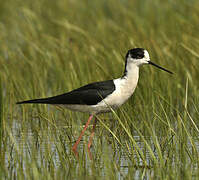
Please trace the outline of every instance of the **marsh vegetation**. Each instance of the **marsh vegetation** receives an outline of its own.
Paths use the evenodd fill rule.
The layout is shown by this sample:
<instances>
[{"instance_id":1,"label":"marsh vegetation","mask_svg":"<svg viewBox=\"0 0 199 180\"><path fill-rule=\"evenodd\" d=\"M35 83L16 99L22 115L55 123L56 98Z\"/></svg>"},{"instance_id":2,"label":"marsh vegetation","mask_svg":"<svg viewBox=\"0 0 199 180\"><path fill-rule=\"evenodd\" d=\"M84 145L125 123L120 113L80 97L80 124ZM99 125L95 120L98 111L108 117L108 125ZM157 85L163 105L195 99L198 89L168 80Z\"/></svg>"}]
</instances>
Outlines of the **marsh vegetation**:
<instances>
[{"instance_id":1,"label":"marsh vegetation","mask_svg":"<svg viewBox=\"0 0 199 180\"><path fill-rule=\"evenodd\" d=\"M136 0L132 1L120 0L77 1L77 0L58 1L40 0L33 1L13 0L1 1L0 12L0 147L0 179L132 179L132 176L136 179L190 179L199 177L198 167L199 163L199 79L199 51L199 28L198 24L199 14L199 1L191 0L164 1L160 0L152 1ZM89 115L45 105L15 105L17 101L61 94L91 82L115 78L122 76L124 65L124 57L128 49L135 47L142 47L148 50L152 61L173 71L174 76L152 67L144 66L140 69L140 77L138 86L134 94L127 103L115 112L99 116L97 132L94 138L92 150L93 160L89 160L86 146L91 128L87 131L79 148L79 159L77 160L71 149Z\"/></svg>"}]
</instances>

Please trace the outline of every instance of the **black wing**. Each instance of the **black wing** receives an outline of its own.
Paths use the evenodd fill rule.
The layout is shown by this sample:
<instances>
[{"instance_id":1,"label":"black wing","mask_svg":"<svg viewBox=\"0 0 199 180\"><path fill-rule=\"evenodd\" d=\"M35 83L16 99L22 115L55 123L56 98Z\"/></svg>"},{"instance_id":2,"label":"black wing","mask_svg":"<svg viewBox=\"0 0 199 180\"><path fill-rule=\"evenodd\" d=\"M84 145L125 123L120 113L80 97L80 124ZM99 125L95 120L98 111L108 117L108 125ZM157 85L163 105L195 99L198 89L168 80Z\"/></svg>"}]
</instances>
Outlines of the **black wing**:
<instances>
[{"instance_id":1,"label":"black wing","mask_svg":"<svg viewBox=\"0 0 199 180\"><path fill-rule=\"evenodd\" d=\"M37 99L30 100L19 102L16 103L18 104L30 103L49 104L70 104L89 105L95 105L103 99L105 98L115 90L115 86L112 79L107 81L99 82L92 83L79 88L64 94L47 98Z\"/></svg>"}]
</instances>

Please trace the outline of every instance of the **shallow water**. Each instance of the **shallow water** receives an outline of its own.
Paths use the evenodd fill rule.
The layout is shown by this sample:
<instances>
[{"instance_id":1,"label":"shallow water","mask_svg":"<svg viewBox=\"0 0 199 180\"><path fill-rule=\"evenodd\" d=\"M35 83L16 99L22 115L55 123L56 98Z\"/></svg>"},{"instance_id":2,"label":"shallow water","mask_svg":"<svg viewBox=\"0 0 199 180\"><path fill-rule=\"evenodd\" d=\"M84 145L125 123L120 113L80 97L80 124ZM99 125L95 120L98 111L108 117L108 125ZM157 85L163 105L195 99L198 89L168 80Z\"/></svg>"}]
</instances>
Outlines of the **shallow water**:
<instances>
[{"instance_id":1,"label":"shallow water","mask_svg":"<svg viewBox=\"0 0 199 180\"><path fill-rule=\"evenodd\" d=\"M20 121L14 121L10 130L10 138L11 140L6 143L10 144L8 146L7 152L5 155L5 161L10 173L12 174L17 172L17 168L22 165L24 172L27 168L27 161L31 162L33 157L36 158L37 165L43 167L40 165L47 163L45 161L46 151L54 152L53 153L51 161L53 161L55 166L55 172L60 166L60 155L57 150L57 146L59 146L59 142L55 142L54 135L56 136L56 134L52 135L51 129L46 129L41 132L36 129L31 128L27 128L26 123L25 124ZM119 179L123 179L129 172L129 166L131 166L131 162L127 155L128 153L118 145L114 150L110 144L108 148L111 153L109 153L110 158L116 163L119 168L116 175ZM88 136L90 132L88 131L83 139L80 143L78 147L78 151L81 156L85 156L88 163L87 167L91 166L89 158L87 153L82 153L84 147L88 140ZM69 158L73 159L74 157L70 152L71 145L74 144L69 141L68 142L64 140L65 149L67 154L69 154ZM103 162L99 160L99 167L101 167L101 177L106 176L106 170L103 166ZM64 129L62 123L57 127L56 132L58 134L63 133ZM24 164L20 164L14 161L15 157L21 157L21 160L25 157L26 161L21 161ZM140 175L140 171L138 167L135 173L137 180ZM91 149L93 156L95 156L96 146ZM94 143L95 145L98 137L96 136L94 139ZM140 148L142 148L142 142L139 143ZM102 137L102 141L106 141L106 139ZM134 137L135 139L139 139L139 137ZM103 147L102 150L102 154L107 152L103 152ZM41 135L45 133L45 136ZM70 171L71 166L68 170ZM71 127L66 127L69 128Z\"/></svg>"},{"instance_id":2,"label":"shallow water","mask_svg":"<svg viewBox=\"0 0 199 180\"><path fill-rule=\"evenodd\" d=\"M49 159L45 156L51 155L51 161L54 165L54 171L60 169L62 157L58 151L60 145L60 141L62 141L64 146L64 150L70 160L71 163L77 165L74 161L74 157L71 151L71 147L74 142L78 136L67 138L68 132L70 133L72 127L68 126L69 127L64 126L65 123L60 121L60 124L56 124L56 130L53 132L49 125L49 128L40 129L39 130L37 126L39 123L35 121L35 127L31 127L30 122L25 123L17 120L12 123L12 127L10 129L10 140L8 139L7 143L9 144L5 156L6 164L11 174L17 172L17 168L22 165L24 171L28 168L27 161L33 162L33 157L40 168L44 166L49 163L45 161ZM116 168L117 170L115 176L119 179L123 179L130 176L132 173L134 179L140 179L141 177L145 179L149 179L153 174L153 167L144 167L144 165L141 158L137 159L139 157L134 154L135 159L138 165L136 167L132 164L132 160L129 156L129 152L134 153L134 150L125 148L118 144L114 146L110 145L107 146L107 137L99 137L100 134L96 134L93 141L94 145L91 151L93 155L93 160L97 162L97 168L101 168L100 172L100 176L105 177L109 173L110 169L105 166L103 160L106 158L99 159L100 155L99 154L100 151L101 156L107 156ZM92 161L89 160L87 152L83 152L85 148L85 144L88 142L90 131L88 131L85 135L83 139L80 143L78 147L78 151L80 156L85 156L86 160L86 167L92 171ZM150 155L140 137L137 135L132 138L134 138L139 148L145 153L145 157L147 161L147 164L150 164ZM20 157L22 164L20 164L14 161L15 156ZM68 172L65 173L70 175L70 171L73 171L73 166L65 165L68 166ZM98 139L100 138L101 143L100 150L98 151ZM151 137L145 137L147 140L153 144ZM151 148L154 149L154 155L158 158L154 147ZM199 148L199 143L196 142L198 150ZM190 142L188 142L189 148L191 148ZM74 139L69 142L69 138ZM76 166L76 170L78 173L78 169ZM113 138L111 135L109 139ZM24 162L23 159L27 159ZM98 152L99 156L96 155Z\"/></svg>"}]
</instances>

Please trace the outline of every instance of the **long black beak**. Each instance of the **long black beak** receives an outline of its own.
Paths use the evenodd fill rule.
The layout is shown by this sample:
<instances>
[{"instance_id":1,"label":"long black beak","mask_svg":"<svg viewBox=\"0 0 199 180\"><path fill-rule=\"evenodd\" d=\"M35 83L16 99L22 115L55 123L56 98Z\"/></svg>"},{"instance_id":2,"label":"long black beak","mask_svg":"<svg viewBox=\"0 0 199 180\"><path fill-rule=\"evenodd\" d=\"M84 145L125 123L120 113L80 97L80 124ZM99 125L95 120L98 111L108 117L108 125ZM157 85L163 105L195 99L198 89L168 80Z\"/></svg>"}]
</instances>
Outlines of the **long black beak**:
<instances>
[{"instance_id":1,"label":"long black beak","mask_svg":"<svg viewBox=\"0 0 199 180\"><path fill-rule=\"evenodd\" d=\"M174 74L172 72L164 68L159 66L160 65L157 65L154 63L150 61L148 61L148 63L154 66L167 72L171 74Z\"/></svg>"}]
</instances>

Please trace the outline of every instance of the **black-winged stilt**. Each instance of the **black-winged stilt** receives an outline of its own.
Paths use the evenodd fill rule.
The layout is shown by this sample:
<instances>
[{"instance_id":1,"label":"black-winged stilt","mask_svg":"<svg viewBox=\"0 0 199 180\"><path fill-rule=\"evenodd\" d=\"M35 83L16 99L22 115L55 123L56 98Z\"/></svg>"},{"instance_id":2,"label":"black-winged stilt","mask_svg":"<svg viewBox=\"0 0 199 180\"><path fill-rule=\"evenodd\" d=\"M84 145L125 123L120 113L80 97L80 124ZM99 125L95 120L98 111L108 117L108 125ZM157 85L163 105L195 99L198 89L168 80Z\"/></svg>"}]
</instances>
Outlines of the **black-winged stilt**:
<instances>
[{"instance_id":1,"label":"black-winged stilt","mask_svg":"<svg viewBox=\"0 0 199 180\"><path fill-rule=\"evenodd\" d=\"M72 148L75 154L78 155L77 151L77 147L83 135L94 115L101 113L110 112L111 108L115 109L119 107L128 100L129 97L133 94L138 82L139 74L139 68L141 65L148 64L155 66L167 72L172 74L172 72L161 67L157 65L150 61L150 59L148 51L142 48L135 48L129 50L126 55L125 60L125 68L123 76L117 79L110 80L99 82L95 82L71 91L67 93L56 96L46 98L36 99L19 102L16 103L19 104L32 103L58 105L65 107L69 109L82 112L86 112L90 114L90 116L87 122L78 139ZM93 128L89 140L88 149L90 155L90 149L95 130L97 120L96 117L93 124Z\"/></svg>"}]
</instances>

